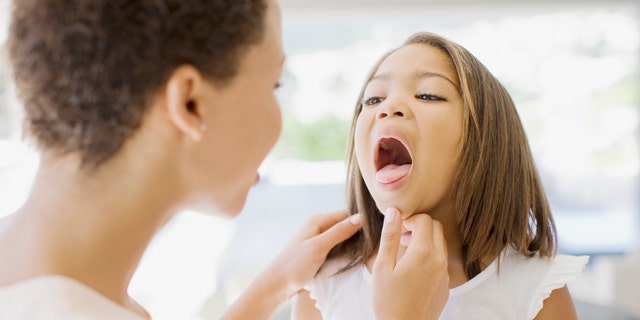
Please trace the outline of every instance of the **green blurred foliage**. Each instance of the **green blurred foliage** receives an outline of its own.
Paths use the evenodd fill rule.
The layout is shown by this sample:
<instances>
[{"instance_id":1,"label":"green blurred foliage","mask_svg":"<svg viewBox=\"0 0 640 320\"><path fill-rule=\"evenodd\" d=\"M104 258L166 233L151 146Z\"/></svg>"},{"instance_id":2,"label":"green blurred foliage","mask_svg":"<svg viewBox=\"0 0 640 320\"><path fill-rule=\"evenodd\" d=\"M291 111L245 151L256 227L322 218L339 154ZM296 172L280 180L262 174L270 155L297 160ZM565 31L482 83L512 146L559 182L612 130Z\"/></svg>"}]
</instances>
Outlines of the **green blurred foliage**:
<instances>
[{"instance_id":1,"label":"green blurred foliage","mask_svg":"<svg viewBox=\"0 0 640 320\"><path fill-rule=\"evenodd\" d=\"M336 160L344 160L347 140L350 126L350 122L339 118L333 115L328 115L320 118L314 122L309 124L302 123L292 115L285 113L283 116L283 128L281 136L272 154L277 158L290 158L309 161Z\"/></svg>"}]
</instances>

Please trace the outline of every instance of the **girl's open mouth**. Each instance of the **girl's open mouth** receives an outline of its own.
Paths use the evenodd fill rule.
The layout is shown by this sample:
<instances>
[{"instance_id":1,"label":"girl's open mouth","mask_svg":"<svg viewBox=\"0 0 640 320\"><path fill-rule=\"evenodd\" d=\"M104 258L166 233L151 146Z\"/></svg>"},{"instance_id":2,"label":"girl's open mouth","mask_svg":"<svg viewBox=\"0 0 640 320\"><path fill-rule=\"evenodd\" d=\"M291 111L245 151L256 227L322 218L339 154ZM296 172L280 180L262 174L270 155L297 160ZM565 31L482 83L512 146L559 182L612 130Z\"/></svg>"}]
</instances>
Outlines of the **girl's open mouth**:
<instances>
[{"instance_id":1,"label":"girl's open mouth","mask_svg":"<svg viewBox=\"0 0 640 320\"><path fill-rule=\"evenodd\" d=\"M389 137L379 139L375 157L376 182L383 184L390 184L400 180L409 174L412 167L412 157L407 147L398 139Z\"/></svg>"}]
</instances>

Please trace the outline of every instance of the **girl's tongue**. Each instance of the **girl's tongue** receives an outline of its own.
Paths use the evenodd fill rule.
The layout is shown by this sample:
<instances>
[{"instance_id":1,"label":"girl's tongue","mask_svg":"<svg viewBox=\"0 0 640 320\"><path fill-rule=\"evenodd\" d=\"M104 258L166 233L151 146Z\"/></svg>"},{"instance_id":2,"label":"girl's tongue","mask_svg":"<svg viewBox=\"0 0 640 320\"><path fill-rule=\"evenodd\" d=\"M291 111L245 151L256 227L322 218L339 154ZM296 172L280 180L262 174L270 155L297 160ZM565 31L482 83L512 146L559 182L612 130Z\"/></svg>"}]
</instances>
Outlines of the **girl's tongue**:
<instances>
[{"instance_id":1,"label":"girl's tongue","mask_svg":"<svg viewBox=\"0 0 640 320\"><path fill-rule=\"evenodd\" d=\"M383 138L379 140L376 152L375 159L376 173L375 177L377 182L383 184L389 184L398 181L408 175L412 166L412 159L408 150L404 144L397 139L389 137L390 138Z\"/></svg>"},{"instance_id":2,"label":"girl's tongue","mask_svg":"<svg viewBox=\"0 0 640 320\"><path fill-rule=\"evenodd\" d=\"M409 172L411 168L411 164L395 165L397 164L388 164L376 172L376 180L380 183L387 184L395 182L401 179L406 176Z\"/></svg>"}]
</instances>

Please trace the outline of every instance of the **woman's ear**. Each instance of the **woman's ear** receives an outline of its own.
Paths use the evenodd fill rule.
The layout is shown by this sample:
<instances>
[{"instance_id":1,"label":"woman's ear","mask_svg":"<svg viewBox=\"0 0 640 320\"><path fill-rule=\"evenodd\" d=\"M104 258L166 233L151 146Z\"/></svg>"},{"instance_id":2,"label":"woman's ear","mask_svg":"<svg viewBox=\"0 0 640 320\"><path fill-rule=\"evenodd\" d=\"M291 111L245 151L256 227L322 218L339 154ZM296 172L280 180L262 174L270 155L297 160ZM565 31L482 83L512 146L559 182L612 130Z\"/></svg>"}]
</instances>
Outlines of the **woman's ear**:
<instances>
[{"instance_id":1,"label":"woman's ear","mask_svg":"<svg viewBox=\"0 0 640 320\"><path fill-rule=\"evenodd\" d=\"M186 135L196 141L200 141L206 128L203 115L203 106L200 105L201 101L199 93L204 84L201 73L194 67L190 65L183 65L176 68L168 80L166 86L166 104L169 116L171 120L178 129Z\"/></svg>"}]
</instances>

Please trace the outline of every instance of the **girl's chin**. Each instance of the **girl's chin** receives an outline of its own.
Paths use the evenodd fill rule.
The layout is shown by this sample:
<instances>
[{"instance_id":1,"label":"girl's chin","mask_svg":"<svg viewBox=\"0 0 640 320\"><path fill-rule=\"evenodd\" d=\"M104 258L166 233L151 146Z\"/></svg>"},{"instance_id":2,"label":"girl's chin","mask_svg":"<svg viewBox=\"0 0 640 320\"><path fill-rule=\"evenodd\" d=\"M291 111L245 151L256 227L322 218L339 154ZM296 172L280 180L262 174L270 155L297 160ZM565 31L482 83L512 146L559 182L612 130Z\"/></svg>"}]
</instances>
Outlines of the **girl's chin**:
<instances>
[{"instance_id":1,"label":"girl's chin","mask_svg":"<svg viewBox=\"0 0 640 320\"><path fill-rule=\"evenodd\" d=\"M384 215L386 214L386 210L391 207L397 208L400 213L400 217L401 219L405 219L413 215L414 214L411 210L407 210L405 206L397 204L397 203L393 204L378 202L377 203L377 207L380 212Z\"/></svg>"}]
</instances>

